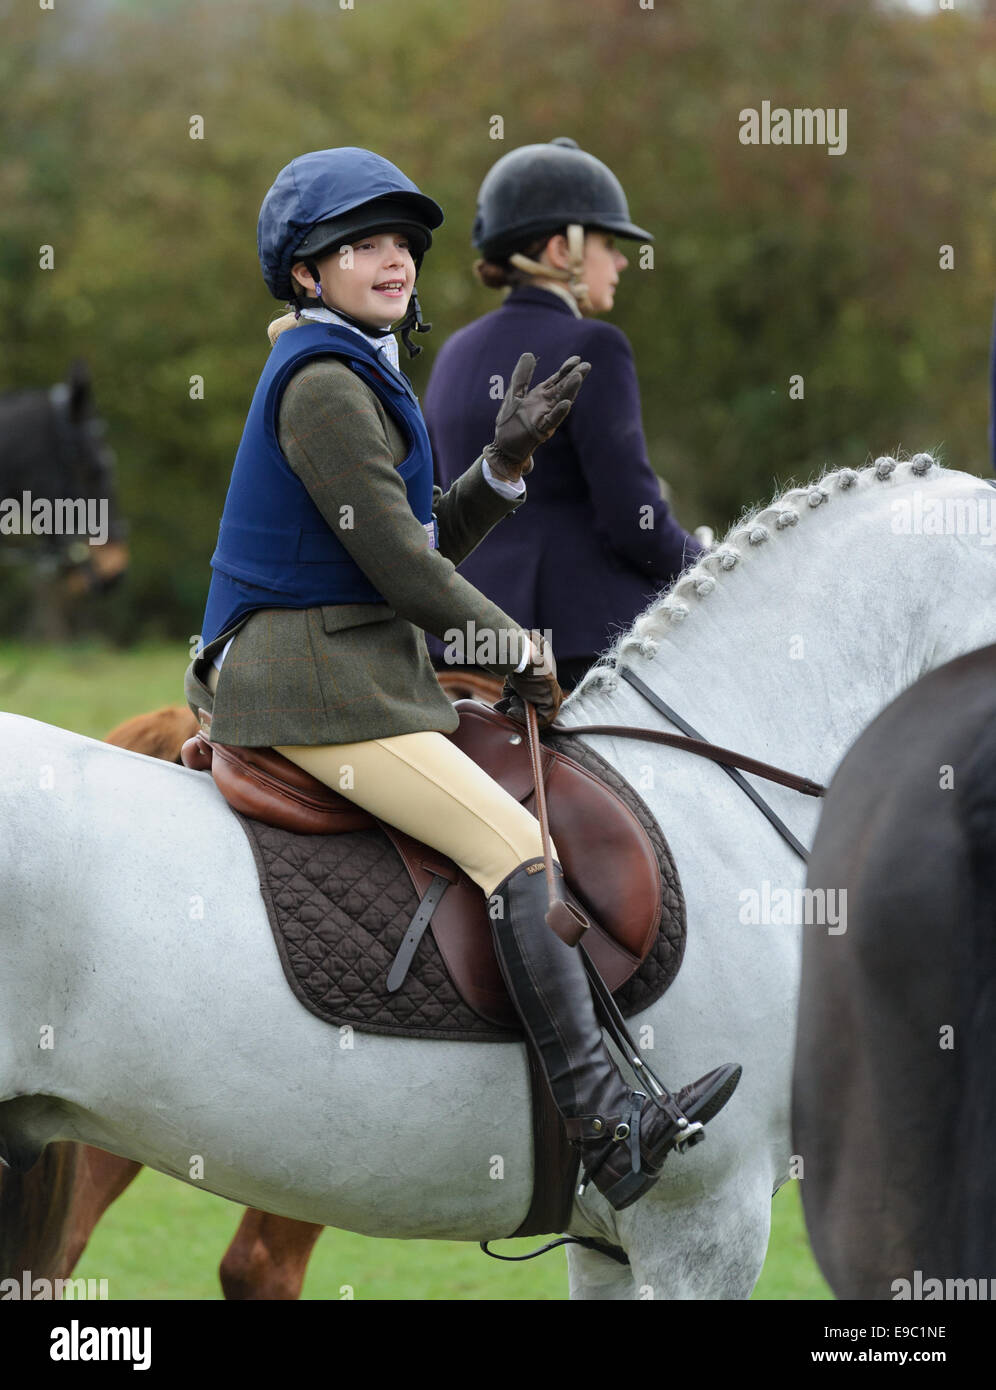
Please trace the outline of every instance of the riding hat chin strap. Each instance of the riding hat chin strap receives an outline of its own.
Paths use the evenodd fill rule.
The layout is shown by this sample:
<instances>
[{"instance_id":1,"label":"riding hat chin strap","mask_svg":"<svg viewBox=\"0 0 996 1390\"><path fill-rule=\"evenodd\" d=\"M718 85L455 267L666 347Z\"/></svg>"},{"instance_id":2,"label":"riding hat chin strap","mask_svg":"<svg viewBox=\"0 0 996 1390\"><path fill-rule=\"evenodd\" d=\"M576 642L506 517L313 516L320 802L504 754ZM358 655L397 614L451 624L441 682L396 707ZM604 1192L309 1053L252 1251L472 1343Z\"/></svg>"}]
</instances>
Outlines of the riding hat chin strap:
<instances>
[{"instance_id":1,"label":"riding hat chin strap","mask_svg":"<svg viewBox=\"0 0 996 1390\"><path fill-rule=\"evenodd\" d=\"M568 249L568 269L563 269L534 260L521 253L514 253L508 257L509 262L533 277L564 281L571 295L582 310L590 313L594 312L588 286L584 279L584 257L585 231L582 224L572 223L566 227L566 238Z\"/></svg>"}]
</instances>

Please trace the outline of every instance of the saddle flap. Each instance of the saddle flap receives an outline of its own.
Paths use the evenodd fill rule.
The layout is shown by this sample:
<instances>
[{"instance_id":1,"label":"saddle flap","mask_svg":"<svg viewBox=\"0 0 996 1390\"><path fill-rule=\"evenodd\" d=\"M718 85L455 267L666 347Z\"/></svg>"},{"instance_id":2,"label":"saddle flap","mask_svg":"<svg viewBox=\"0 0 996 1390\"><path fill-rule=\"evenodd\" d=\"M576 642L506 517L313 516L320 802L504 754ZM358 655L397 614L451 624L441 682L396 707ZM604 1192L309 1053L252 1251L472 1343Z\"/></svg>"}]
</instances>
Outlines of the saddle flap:
<instances>
[{"instance_id":1,"label":"saddle flap","mask_svg":"<svg viewBox=\"0 0 996 1390\"><path fill-rule=\"evenodd\" d=\"M451 879L449 885L433 912L429 928L452 980L463 999L483 1018L501 1027L518 1028L519 1019L504 985L492 944L486 902L479 887L456 865L437 854L427 855L425 846L395 828L382 824L381 828L392 842L405 863L420 899L425 896L435 872Z\"/></svg>"},{"instance_id":2,"label":"saddle flap","mask_svg":"<svg viewBox=\"0 0 996 1390\"><path fill-rule=\"evenodd\" d=\"M459 700L453 705L461 720L458 728L445 736L518 801L525 802L534 792L533 775L525 727L487 705L475 700ZM542 748L541 759L544 775L548 775L554 755L548 748Z\"/></svg>"},{"instance_id":3,"label":"saddle flap","mask_svg":"<svg viewBox=\"0 0 996 1390\"><path fill-rule=\"evenodd\" d=\"M638 963L650 949L661 916L662 889L659 861L650 840L636 816L603 781L557 750L544 746L541 755L549 823L567 881L581 908ZM525 728L506 716L476 701L458 701L455 706L461 726L448 737L535 815L535 791Z\"/></svg>"},{"instance_id":4,"label":"saddle flap","mask_svg":"<svg viewBox=\"0 0 996 1390\"><path fill-rule=\"evenodd\" d=\"M636 963L642 961L651 948L660 920L663 888L658 858L646 833L632 812L604 783L562 754L556 753L546 781L547 808L551 834L557 844L564 873L581 906ZM594 948L590 953L599 962Z\"/></svg>"},{"instance_id":5,"label":"saddle flap","mask_svg":"<svg viewBox=\"0 0 996 1390\"><path fill-rule=\"evenodd\" d=\"M584 944L611 992L629 980L654 945L662 910L662 878L657 852L636 816L603 781L560 752L544 746L541 755L551 833L556 842L567 883L567 898L593 919ZM452 881L433 911L430 928L439 951L461 995L482 1018L512 1028L517 1021L492 946L487 904L479 888L448 859ZM535 791L528 747L522 726L486 705L470 700L456 702L461 726L448 737L528 809L534 811ZM405 862L420 898L427 892L442 856L393 828L382 825Z\"/></svg>"},{"instance_id":6,"label":"saddle flap","mask_svg":"<svg viewBox=\"0 0 996 1390\"><path fill-rule=\"evenodd\" d=\"M380 824L407 867L420 900L428 890L434 873L450 879L449 886L435 907L429 928L448 971L462 998L486 1021L511 1029L521 1025L503 980L493 945L486 900L477 885L451 861L426 853L424 845L391 826ZM595 922L585 936L585 946L611 992L617 990L631 977L642 962L612 940ZM578 901L568 889L567 901Z\"/></svg>"}]
</instances>

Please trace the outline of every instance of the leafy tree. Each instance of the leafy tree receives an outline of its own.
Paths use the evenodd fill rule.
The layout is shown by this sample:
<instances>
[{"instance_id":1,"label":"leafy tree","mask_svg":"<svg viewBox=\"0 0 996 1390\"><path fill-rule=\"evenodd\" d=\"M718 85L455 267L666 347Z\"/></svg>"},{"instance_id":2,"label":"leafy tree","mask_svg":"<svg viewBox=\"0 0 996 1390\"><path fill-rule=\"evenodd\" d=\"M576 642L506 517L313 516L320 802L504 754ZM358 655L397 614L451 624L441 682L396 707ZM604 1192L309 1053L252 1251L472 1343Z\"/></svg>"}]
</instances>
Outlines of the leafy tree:
<instances>
[{"instance_id":1,"label":"leafy tree","mask_svg":"<svg viewBox=\"0 0 996 1390\"><path fill-rule=\"evenodd\" d=\"M121 501L132 523L133 565L127 582L101 612L117 636L195 633L201 617L217 523L246 410L267 350L266 323L281 307L270 300L256 265L255 226L260 200L279 168L304 149L361 143L393 159L442 204L448 216L425 263L419 291L434 331L410 372L420 390L445 335L499 303L472 278L470 236L477 186L495 158L515 146L567 133L617 171L637 222L656 232L652 270L632 250L613 317L634 343L651 454L686 525L725 525L784 481L895 449L942 447L951 466L987 471L987 369L994 280L990 164L996 77L993 16L944 12L928 17L880 9L867 0L773 1L674 0L647 10L635 0L610 0L582 12L567 0L377 0L344 9L325 0L93 3L44 11L7 0L0 68L6 99L0 114L0 309L4 319L2 385L46 384L62 376L72 356L88 358L119 461ZM847 110L847 153L833 157L823 145L743 145L740 111L772 106ZM39 270L40 245L54 246L55 270ZM791 377L803 378L804 398L790 398ZM943 247L953 247L954 269L942 269Z\"/></svg>"}]
</instances>

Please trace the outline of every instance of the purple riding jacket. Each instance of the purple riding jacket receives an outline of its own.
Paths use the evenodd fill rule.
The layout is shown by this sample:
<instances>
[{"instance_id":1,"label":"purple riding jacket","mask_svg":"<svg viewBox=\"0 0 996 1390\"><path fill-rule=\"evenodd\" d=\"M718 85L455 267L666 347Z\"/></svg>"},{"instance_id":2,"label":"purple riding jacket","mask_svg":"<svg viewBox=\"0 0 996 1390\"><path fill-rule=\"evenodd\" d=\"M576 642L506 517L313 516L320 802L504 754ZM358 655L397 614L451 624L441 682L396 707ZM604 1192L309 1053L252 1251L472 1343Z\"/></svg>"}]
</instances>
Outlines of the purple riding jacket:
<instances>
[{"instance_id":1,"label":"purple riding jacket","mask_svg":"<svg viewBox=\"0 0 996 1390\"><path fill-rule=\"evenodd\" d=\"M531 351L538 359L533 383L541 382L574 353L593 364L565 423L535 454L526 503L462 562L459 572L524 627L550 631L558 667L588 665L703 548L673 518L649 461L642 428L639 392L632 351L624 333L606 321L576 318L559 295L539 287L514 288L499 308L451 335L436 357L422 407L433 449L437 482L446 490L492 437L501 397L495 395L496 378L506 387L521 352ZM440 665L444 644L427 636L434 663Z\"/></svg>"}]
</instances>

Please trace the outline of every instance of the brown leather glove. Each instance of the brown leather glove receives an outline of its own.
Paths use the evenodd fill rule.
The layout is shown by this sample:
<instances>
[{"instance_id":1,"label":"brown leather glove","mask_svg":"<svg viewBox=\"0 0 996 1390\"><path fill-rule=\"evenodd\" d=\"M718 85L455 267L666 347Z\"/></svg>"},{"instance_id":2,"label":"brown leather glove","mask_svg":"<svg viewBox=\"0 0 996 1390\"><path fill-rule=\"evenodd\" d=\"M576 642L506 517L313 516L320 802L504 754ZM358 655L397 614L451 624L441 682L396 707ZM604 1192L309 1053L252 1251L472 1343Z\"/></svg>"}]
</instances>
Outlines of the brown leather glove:
<instances>
[{"instance_id":1,"label":"brown leather glove","mask_svg":"<svg viewBox=\"0 0 996 1390\"><path fill-rule=\"evenodd\" d=\"M551 436L566 417L591 365L576 356L569 357L555 374L530 389L530 384L537 360L533 354L525 353L520 356L496 419L494 440L482 450L494 476L508 482L516 482L532 469L532 451Z\"/></svg>"},{"instance_id":2,"label":"brown leather glove","mask_svg":"<svg viewBox=\"0 0 996 1390\"><path fill-rule=\"evenodd\" d=\"M501 698L494 708L518 722L526 724L526 713L523 700L535 706L539 728L545 728L555 720L564 697L556 677L556 665L552 651L539 632L533 630L530 634L534 650L542 659L528 663L521 673L512 673L506 676Z\"/></svg>"}]
</instances>

